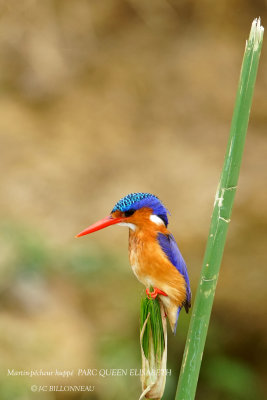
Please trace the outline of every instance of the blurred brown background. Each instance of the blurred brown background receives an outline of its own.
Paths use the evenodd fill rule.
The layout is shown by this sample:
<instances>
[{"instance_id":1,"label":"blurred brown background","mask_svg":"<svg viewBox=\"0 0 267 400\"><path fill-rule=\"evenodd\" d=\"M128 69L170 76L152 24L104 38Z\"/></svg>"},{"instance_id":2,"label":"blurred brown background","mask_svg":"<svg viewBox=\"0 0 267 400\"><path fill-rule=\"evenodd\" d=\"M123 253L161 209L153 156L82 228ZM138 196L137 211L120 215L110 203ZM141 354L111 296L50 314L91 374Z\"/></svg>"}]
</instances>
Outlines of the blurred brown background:
<instances>
[{"instance_id":1,"label":"blurred brown background","mask_svg":"<svg viewBox=\"0 0 267 400\"><path fill-rule=\"evenodd\" d=\"M130 192L145 191L156 194L172 212L170 228L175 235L188 266L194 297L205 247L214 197L224 156L245 42L253 19L260 14L264 25L266 21L266 2L229 0L215 3L211 1L139 0L78 1L70 0L0 1L0 138L1 142L0 253L0 400L60 400L138 399L140 391L139 377L91 378L7 377L7 369L140 368L139 343L139 303L145 289L138 283L128 265L127 250L127 229L113 227L82 239L74 240L74 235L91 223L108 214L117 200ZM266 250L267 226L266 153L267 59L264 45L262 54L239 184L216 296L196 399L224 399L250 400L266 398ZM173 375L168 378L164 400L173 399L189 318L184 312L180 316L177 335L170 338L168 363ZM79 384L96 385L93 393L30 392L31 384Z\"/></svg>"}]
</instances>

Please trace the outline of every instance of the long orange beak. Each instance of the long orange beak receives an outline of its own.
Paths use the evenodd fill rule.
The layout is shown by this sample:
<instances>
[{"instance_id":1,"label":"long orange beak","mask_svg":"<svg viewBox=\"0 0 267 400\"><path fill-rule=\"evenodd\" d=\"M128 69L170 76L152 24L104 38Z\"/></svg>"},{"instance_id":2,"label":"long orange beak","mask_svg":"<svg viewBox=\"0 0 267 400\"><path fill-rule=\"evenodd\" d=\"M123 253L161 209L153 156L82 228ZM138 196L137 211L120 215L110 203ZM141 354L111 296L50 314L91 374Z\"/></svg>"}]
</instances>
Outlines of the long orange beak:
<instances>
[{"instance_id":1,"label":"long orange beak","mask_svg":"<svg viewBox=\"0 0 267 400\"><path fill-rule=\"evenodd\" d=\"M110 216L106 216L108 217L103 218L79 233L75 236L77 238L94 232L102 229L108 226L121 222L126 218L114 218Z\"/></svg>"}]
</instances>

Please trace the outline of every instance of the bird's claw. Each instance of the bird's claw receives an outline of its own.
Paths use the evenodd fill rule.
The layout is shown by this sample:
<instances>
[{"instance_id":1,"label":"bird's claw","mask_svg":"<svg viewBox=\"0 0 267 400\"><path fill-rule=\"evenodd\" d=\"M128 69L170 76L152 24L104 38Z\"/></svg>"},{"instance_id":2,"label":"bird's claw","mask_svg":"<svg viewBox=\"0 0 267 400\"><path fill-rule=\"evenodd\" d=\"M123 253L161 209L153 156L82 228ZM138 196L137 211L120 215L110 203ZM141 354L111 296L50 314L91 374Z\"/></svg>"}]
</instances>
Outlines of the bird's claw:
<instances>
[{"instance_id":1,"label":"bird's claw","mask_svg":"<svg viewBox=\"0 0 267 400\"><path fill-rule=\"evenodd\" d=\"M147 288L146 291L147 297L150 298L154 299L159 295L167 296L167 294L161 290L157 288L153 288L155 289L151 292L150 293L149 288Z\"/></svg>"}]
</instances>

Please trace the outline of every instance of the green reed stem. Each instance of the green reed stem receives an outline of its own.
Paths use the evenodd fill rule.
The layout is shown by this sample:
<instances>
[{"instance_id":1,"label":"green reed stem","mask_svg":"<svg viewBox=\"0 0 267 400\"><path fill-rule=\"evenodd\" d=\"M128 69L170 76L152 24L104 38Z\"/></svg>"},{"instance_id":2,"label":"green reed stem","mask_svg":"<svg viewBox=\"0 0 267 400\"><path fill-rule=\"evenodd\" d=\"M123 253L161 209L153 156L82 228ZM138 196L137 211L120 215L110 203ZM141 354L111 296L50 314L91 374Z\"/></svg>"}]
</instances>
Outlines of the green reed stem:
<instances>
[{"instance_id":1,"label":"green reed stem","mask_svg":"<svg viewBox=\"0 0 267 400\"><path fill-rule=\"evenodd\" d=\"M260 19L255 19L252 24L250 35L246 44L233 116L231 126L229 139L225 158L220 180L216 195L209 234L199 283L191 318L184 354L175 400L193 400L195 396L199 374L208 328L219 271L224 249L225 242L238 181L241 162L244 146L257 71L261 50L264 30L260 23Z\"/></svg>"},{"instance_id":2,"label":"green reed stem","mask_svg":"<svg viewBox=\"0 0 267 400\"><path fill-rule=\"evenodd\" d=\"M153 340L154 352L156 358L157 356L160 361L164 350L164 336L160 306L158 298L154 299L145 297L141 300L140 319L141 330L149 314L149 318L144 332L142 343L143 350L145 355L148 360L149 356L149 350L151 349L151 345L150 341Z\"/></svg>"}]
</instances>

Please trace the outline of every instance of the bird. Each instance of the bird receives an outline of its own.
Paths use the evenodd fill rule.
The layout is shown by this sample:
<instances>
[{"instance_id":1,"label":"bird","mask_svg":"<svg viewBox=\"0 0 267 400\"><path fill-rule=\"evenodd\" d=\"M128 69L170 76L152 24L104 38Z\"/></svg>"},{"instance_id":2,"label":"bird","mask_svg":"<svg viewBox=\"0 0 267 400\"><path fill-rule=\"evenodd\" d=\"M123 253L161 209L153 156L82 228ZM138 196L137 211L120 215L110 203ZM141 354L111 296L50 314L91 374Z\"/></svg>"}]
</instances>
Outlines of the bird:
<instances>
[{"instance_id":1,"label":"bird","mask_svg":"<svg viewBox=\"0 0 267 400\"><path fill-rule=\"evenodd\" d=\"M76 237L80 237L97 231L104 228L115 224L129 228L129 258L131 267L136 277L146 288L146 293L148 297L154 299L158 296L163 304L165 313L168 318L172 332L175 334L179 314L182 306L188 314L191 304L191 294L189 278L186 265L174 237L168 229L168 216L169 212L157 196L149 193L138 192L128 194L117 202L108 216L102 219L80 232Z\"/></svg>"}]
</instances>

